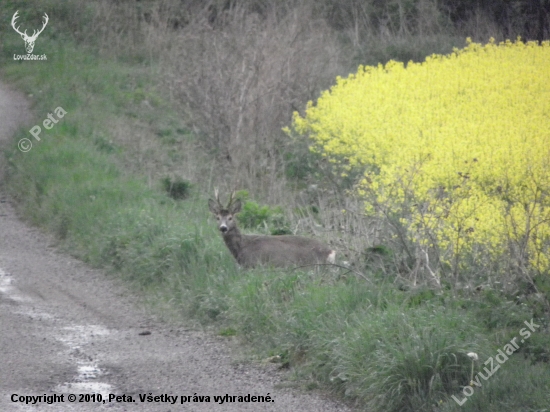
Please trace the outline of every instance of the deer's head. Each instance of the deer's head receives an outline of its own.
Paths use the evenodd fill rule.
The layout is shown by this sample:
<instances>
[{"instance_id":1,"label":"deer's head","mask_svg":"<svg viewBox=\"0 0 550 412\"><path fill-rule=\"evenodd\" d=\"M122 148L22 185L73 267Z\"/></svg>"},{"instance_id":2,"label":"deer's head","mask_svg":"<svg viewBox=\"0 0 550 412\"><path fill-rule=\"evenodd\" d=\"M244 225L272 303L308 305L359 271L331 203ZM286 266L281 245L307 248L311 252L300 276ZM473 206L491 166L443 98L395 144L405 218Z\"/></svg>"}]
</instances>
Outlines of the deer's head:
<instances>
[{"instance_id":1,"label":"deer's head","mask_svg":"<svg viewBox=\"0 0 550 412\"><path fill-rule=\"evenodd\" d=\"M21 35L25 43L25 47L28 54L32 53L36 40L39 35L44 29L48 23L49 19L48 15L45 13L43 17L44 20L42 28L39 31L33 30L33 34L29 37L26 33L26 29L24 32L19 31L19 27L16 27L16 21L18 17L18 11L16 11L12 18L11 24L13 28L17 33Z\"/></svg>"},{"instance_id":2,"label":"deer's head","mask_svg":"<svg viewBox=\"0 0 550 412\"><path fill-rule=\"evenodd\" d=\"M217 190L215 190L215 194L216 200L209 199L208 203L210 211L215 215L218 222L218 227L222 234L229 233L236 228L235 215L240 212L242 204L239 199L233 200L234 191L230 196L227 206L223 206L219 198L219 194Z\"/></svg>"}]
</instances>

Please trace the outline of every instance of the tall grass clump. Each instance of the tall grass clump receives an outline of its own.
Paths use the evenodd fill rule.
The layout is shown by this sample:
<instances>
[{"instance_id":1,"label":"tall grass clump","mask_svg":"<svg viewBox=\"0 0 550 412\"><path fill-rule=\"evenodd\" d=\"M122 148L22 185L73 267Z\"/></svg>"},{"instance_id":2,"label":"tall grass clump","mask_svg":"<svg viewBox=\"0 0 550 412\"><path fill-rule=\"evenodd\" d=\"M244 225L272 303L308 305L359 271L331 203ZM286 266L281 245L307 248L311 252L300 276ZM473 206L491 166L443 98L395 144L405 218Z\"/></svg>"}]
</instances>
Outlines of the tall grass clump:
<instances>
[{"instance_id":1,"label":"tall grass clump","mask_svg":"<svg viewBox=\"0 0 550 412\"><path fill-rule=\"evenodd\" d=\"M354 191L365 199L366 213L391 223L393 240L399 240L405 253L420 265L425 275L437 283L442 275L452 274L455 279L467 272L493 268L505 261L501 269L529 278L550 273L550 151L549 115L550 111L550 85L548 81L550 62L550 42L524 42L518 41L482 45L470 42L467 47L445 56L432 55L422 63L389 63L384 66L360 66L357 73L337 80L337 84L321 96L315 104L309 103L304 116L294 115L294 131L312 138L313 149L329 159L342 176L358 175Z\"/></svg>"},{"instance_id":2,"label":"tall grass clump","mask_svg":"<svg viewBox=\"0 0 550 412\"><path fill-rule=\"evenodd\" d=\"M301 366L299 376L329 387L352 400L366 410L405 411L430 410L432 404L447 402L469 382L471 363L466 353L475 352L484 357L491 352L491 347L483 333L483 327L473 313L466 313L457 305L451 304L445 295L403 304L409 293L395 290L390 283L373 286L353 277L335 283L327 273L314 275L302 272L287 274L267 272L261 278L253 274L245 276L231 288L228 311L239 326L238 334L282 358L282 362Z\"/></svg>"}]
</instances>

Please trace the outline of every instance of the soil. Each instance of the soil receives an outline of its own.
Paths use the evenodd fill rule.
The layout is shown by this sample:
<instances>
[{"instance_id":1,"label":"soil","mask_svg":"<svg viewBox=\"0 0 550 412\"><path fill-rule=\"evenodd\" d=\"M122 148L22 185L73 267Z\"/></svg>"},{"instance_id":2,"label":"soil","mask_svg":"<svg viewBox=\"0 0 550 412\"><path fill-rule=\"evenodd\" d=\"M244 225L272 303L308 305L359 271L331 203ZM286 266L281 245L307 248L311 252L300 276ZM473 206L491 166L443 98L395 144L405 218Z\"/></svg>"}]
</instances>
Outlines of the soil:
<instances>
[{"instance_id":1,"label":"soil","mask_svg":"<svg viewBox=\"0 0 550 412\"><path fill-rule=\"evenodd\" d=\"M13 204L1 186L4 177L5 161L0 155L0 411L160 411L351 411L346 406L334 401L326 394L288 388L288 372L279 369L279 365L236 361L235 343L211 333L161 321L148 311L142 301L118 280L59 251L50 235L27 225L18 218ZM28 131L34 125L26 97L7 85L0 82L0 144L4 144L22 124ZM270 397L270 402L254 402L236 397L248 395ZM158 396L150 402L140 400L140 395ZM226 397L224 403L213 396L233 396L232 402ZM40 150L40 143L29 137L35 146L30 150ZM34 118L43 119L46 114L38 114ZM70 395L77 396L74 402L69 399Z\"/></svg>"}]
</instances>

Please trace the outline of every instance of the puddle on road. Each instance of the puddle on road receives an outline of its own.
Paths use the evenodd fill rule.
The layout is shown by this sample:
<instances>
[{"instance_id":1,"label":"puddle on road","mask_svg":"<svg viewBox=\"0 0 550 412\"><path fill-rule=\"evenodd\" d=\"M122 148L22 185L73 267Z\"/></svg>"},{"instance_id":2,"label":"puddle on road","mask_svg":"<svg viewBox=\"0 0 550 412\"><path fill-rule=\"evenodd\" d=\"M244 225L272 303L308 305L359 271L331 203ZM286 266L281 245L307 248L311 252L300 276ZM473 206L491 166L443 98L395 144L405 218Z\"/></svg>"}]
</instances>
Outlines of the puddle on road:
<instances>
[{"instance_id":1,"label":"puddle on road","mask_svg":"<svg viewBox=\"0 0 550 412\"><path fill-rule=\"evenodd\" d=\"M74 350L79 349L83 346L90 343L97 338L109 335L110 331L106 328L100 325L76 325L72 326L68 326L61 328L64 332L56 338Z\"/></svg>"},{"instance_id":2,"label":"puddle on road","mask_svg":"<svg viewBox=\"0 0 550 412\"><path fill-rule=\"evenodd\" d=\"M73 325L60 328L56 325L51 328L54 338L63 343L69 350L68 357L76 365L77 373L70 382L64 382L53 388L54 392L63 393L86 394L99 393L106 397L110 393L114 392L113 386L107 383L95 381L104 373L96 361L91 360L85 351L85 346L104 338L111 333L108 329L100 325ZM27 316L34 320L56 321L60 319L46 312L40 311L28 305L34 301L23 294L12 284L13 278L0 268L0 294L12 301L19 303L13 312Z\"/></svg>"},{"instance_id":3,"label":"puddle on road","mask_svg":"<svg viewBox=\"0 0 550 412\"><path fill-rule=\"evenodd\" d=\"M62 328L64 332L56 338L62 342L70 348L70 356L77 362L77 373L72 382L68 382L58 385L55 389L56 392L67 393L101 393L104 397L113 392L113 387L106 383L93 381L100 377L103 373L96 361L90 360L82 349L86 345L91 343L110 334L109 330L100 325L76 325Z\"/></svg>"},{"instance_id":4,"label":"puddle on road","mask_svg":"<svg viewBox=\"0 0 550 412\"><path fill-rule=\"evenodd\" d=\"M11 300L21 303L28 302L32 300L25 296L20 294L16 288L12 284L12 279L4 270L0 268L0 293L4 295Z\"/></svg>"}]
</instances>

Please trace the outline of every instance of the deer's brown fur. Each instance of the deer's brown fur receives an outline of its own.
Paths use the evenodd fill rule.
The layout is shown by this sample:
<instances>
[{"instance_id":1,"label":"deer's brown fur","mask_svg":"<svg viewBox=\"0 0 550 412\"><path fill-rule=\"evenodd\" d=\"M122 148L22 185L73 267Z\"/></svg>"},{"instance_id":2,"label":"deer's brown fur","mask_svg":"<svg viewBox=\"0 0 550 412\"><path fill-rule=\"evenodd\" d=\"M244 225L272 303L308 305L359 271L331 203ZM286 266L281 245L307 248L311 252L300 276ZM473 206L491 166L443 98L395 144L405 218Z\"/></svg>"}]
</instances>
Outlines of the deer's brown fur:
<instances>
[{"instance_id":1,"label":"deer's brown fur","mask_svg":"<svg viewBox=\"0 0 550 412\"><path fill-rule=\"evenodd\" d=\"M233 200L232 193L227 206L223 207L216 190L216 201L209 199L209 209L216 217L218 221L218 226L226 245L239 264L244 267L249 268L259 265L270 265L280 267L310 265L324 263L334 263L335 251L323 243L317 240L299 236L282 235L278 236L242 235L236 224L235 215L240 212L242 204L240 200Z\"/></svg>"}]
</instances>

